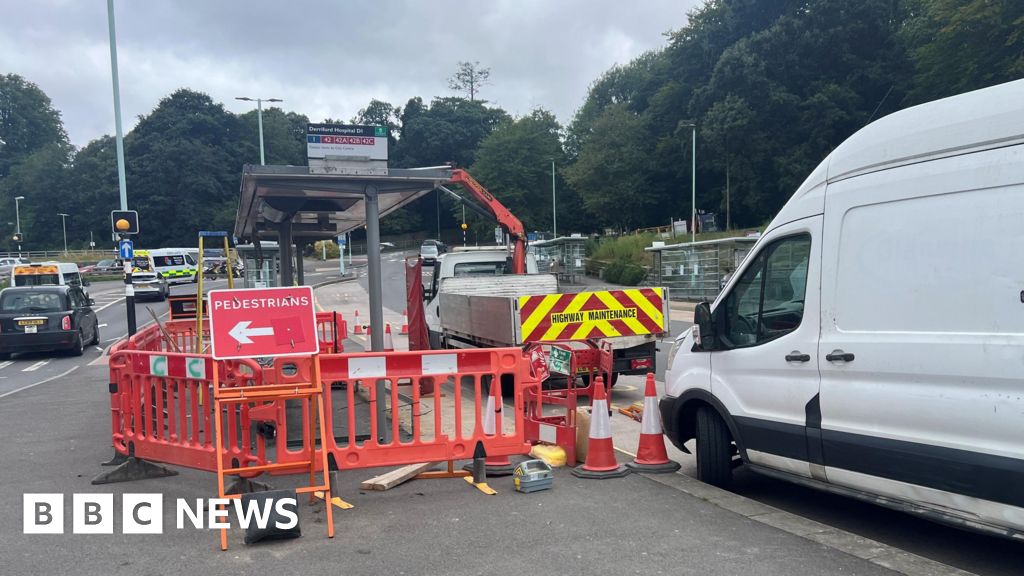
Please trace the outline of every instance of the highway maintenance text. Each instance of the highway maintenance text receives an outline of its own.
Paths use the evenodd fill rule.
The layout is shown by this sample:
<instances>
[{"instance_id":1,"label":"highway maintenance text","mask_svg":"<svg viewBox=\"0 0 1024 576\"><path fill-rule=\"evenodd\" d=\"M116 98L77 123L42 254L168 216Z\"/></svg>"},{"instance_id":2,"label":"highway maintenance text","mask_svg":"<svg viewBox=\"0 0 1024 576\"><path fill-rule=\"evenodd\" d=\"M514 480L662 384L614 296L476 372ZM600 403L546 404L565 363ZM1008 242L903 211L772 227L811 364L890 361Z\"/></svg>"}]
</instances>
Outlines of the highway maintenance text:
<instances>
[{"instance_id":1,"label":"highway maintenance text","mask_svg":"<svg viewBox=\"0 0 1024 576\"><path fill-rule=\"evenodd\" d=\"M567 313L557 313L551 314L551 322L557 324L614 320L631 319L637 319L637 308L627 308L625 309L613 309L591 310Z\"/></svg>"}]
</instances>

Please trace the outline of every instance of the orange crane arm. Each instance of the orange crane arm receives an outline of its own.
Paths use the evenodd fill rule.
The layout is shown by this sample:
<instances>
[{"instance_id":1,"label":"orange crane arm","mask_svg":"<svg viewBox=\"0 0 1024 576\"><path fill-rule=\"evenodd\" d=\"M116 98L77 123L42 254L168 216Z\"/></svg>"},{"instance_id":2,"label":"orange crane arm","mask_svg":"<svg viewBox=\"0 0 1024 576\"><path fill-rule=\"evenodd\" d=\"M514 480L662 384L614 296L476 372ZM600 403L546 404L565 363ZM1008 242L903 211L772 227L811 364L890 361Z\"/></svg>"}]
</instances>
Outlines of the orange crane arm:
<instances>
[{"instance_id":1,"label":"orange crane arm","mask_svg":"<svg viewBox=\"0 0 1024 576\"><path fill-rule=\"evenodd\" d=\"M485 188L463 169L452 169L449 183L461 185L473 195L475 199L492 213L501 227L508 233L513 243L512 268L513 274L526 274L526 249L527 239L522 223Z\"/></svg>"}]
</instances>

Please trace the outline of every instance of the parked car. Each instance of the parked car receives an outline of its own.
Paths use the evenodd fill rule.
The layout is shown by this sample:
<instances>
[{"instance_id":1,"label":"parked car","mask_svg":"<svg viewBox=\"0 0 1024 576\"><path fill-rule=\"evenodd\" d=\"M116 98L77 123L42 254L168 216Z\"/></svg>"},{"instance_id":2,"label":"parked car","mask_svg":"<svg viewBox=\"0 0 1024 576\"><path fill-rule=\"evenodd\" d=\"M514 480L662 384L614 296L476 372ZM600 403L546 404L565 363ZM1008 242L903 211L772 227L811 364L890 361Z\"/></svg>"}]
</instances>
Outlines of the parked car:
<instances>
[{"instance_id":1,"label":"parked car","mask_svg":"<svg viewBox=\"0 0 1024 576\"><path fill-rule=\"evenodd\" d=\"M1019 267L1024 209L1024 79L902 110L866 126L837 147L808 177L773 220L713 304L697 304L693 327L673 343L660 411L667 436L683 451L695 439L698 478L726 487L737 465L781 479L854 497L960 527L1024 540L1024 444L1021 440L1024 388L1021 369L1024 344L1024 273Z\"/></svg>"},{"instance_id":2,"label":"parked car","mask_svg":"<svg viewBox=\"0 0 1024 576\"><path fill-rule=\"evenodd\" d=\"M446 245L438 240L427 239L421 244L420 255L425 264L433 264L442 253L446 252Z\"/></svg>"},{"instance_id":3,"label":"parked car","mask_svg":"<svg viewBox=\"0 0 1024 576\"><path fill-rule=\"evenodd\" d=\"M12 353L38 351L66 350L75 355L81 355L86 345L99 343L100 335L97 317L91 307L93 303L79 286L63 285L12 287L0 291L0 358L9 358Z\"/></svg>"},{"instance_id":4,"label":"parked car","mask_svg":"<svg viewBox=\"0 0 1024 576\"><path fill-rule=\"evenodd\" d=\"M81 268L82 273L87 273L97 275L117 275L123 273L123 265L119 260L113 259L105 259L98 262L98 263L90 267L85 267Z\"/></svg>"}]
</instances>

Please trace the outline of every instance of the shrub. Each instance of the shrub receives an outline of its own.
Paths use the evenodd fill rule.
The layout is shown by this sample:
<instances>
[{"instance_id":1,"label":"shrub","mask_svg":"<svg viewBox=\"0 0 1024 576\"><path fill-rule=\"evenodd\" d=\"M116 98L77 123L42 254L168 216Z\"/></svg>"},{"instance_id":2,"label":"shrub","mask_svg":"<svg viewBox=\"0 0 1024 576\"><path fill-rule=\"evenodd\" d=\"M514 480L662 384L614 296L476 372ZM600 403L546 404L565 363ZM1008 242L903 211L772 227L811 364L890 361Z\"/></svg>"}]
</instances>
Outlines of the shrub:
<instances>
[{"instance_id":1,"label":"shrub","mask_svg":"<svg viewBox=\"0 0 1024 576\"><path fill-rule=\"evenodd\" d=\"M326 245L326 254L328 259L340 258L340 250L338 245L336 242L329 240L323 240L315 243L315 244L312 256L318 259L323 255L323 245Z\"/></svg>"}]
</instances>

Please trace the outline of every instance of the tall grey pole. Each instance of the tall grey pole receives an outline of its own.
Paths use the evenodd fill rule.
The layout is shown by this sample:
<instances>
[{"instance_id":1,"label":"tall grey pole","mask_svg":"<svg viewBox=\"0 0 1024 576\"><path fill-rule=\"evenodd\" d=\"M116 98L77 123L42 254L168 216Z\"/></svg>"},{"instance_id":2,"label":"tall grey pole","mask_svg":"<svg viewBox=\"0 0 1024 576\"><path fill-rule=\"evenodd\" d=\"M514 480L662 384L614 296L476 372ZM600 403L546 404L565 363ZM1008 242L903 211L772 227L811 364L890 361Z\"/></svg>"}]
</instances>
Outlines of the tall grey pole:
<instances>
[{"instance_id":1,"label":"tall grey pole","mask_svg":"<svg viewBox=\"0 0 1024 576\"><path fill-rule=\"evenodd\" d=\"M691 242L695 242L696 224L696 208L695 201L696 179L695 161L696 149L696 125L694 124L692 128L692 182L691 191L692 195L691 200Z\"/></svg>"},{"instance_id":2,"label":"tall grey pole","mask_svg":"<svg viewBox=\"0 0 1024 576\"><path fill-rule=\"evenodd\" d=\"M553 237L557 238L557 221L556 198L556 189L555 166L555 161L553 158L551 163L552 181L552 204L553 230L552 228Z\"/></svg>"},{"instance_id":3,"label":"tall grey pole","mask_svg":"<svg viewBox=\"0 0 1024 576\"><path fill-rule=\"evenodd\" d=\"M437 188L435 197L436 201L436 207L437 229L437 240L441 241L440 211L440 197L441 191Z\"/></svg>"},{"instance_id":4,"label":"tall grey pole","mask_svg":"<svg viewBox=\"0 0 1024 576\"><path fill-rule=\"evenodd\" d=\"M265 165L264 146L263 130L262 115L262 99L257 99L258 109L258 119L259 139L260 151L261 165Z\"/></svg>"},{"instance_id":5,"label":"tall grey pole","mask_svg":"<svg viewBox=\"0 0 1024 576\"><path fill-rule=\"evenodd\" d=\"M16 233L18 237L18 247L19 257L21 256L22 244L22 239L20 225L20 216L19 201L25 197L19 196L15 197L16 209Z\"/></svg>"},{"instance_id":6,"label":"tall grey pole","mask_svg":"<svg viewBox=\"0 0 1024 576\"><path fill-rule=\"evenodd\" d=\"M120 104L118 68L114 11L113 6L113 0L107 0L108 24L112 79L115 122L116 148L120 198L120 210L128 210L125 170L122 125Z\"/></svg>"},{"instance_id":7,"label":"tall grey pole","mask_svg":"<svg viewBox=\"0 0 1024 576\"><path fill-rule=\"evenodd\" d=\"M368 185L365 190L365 208L367 239L368 281L371 352L383 351L383 334L384 328L382 304L382 279L380 241L378 191L375 186ZM378 440L385 443L390 441L390 426L386 425L387 390L384 380L378 380L375 385L377 433ZM397 412L392 410L392 418L398 418Z\"/></svg>"},{"instance_id":8,"label":"tall grey pole","mask_svg":"<svg viewBox=\"0 0 1024 576\"><path fill-rule=\"evenodd\" d=\"M64 253L67 254L68 250L67 246L66 223L66 217L69 216L68 214L61 213L57 214L62 218L62 226L64 245Z\"/></svg>"}]
</instances>

